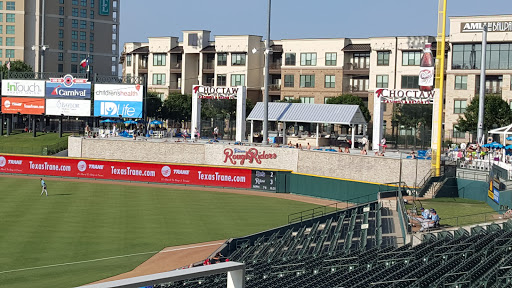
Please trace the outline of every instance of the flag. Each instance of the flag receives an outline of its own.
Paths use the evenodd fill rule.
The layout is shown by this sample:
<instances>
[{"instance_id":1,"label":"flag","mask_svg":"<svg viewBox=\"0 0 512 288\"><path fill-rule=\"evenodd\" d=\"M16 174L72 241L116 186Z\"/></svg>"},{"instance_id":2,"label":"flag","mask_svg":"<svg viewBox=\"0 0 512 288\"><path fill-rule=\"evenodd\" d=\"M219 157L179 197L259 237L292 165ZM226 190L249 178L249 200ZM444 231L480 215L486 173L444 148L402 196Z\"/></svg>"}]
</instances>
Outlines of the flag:
<instances>
[{"instance_id":1,"label":"flag","mask_svg":"<svg viewBox=\"0 0 512 288\"><path fill-rule=\"evenodd\" d=\"M89 59L87 58L85 59L84 59L80 62L80 66L84 68L88 67L89 65Z\"/></svg>"},{"instance_id":2,"label":"flag","mask_svg":"<svg viewBox=\"0 0 512 288\"><path fill-rule=\"evenodd\" d=\"M9 72L11 67L10 59L9 57L9 60L6 65L6 66L8 70Z\"/></svg>"}]
</instances>

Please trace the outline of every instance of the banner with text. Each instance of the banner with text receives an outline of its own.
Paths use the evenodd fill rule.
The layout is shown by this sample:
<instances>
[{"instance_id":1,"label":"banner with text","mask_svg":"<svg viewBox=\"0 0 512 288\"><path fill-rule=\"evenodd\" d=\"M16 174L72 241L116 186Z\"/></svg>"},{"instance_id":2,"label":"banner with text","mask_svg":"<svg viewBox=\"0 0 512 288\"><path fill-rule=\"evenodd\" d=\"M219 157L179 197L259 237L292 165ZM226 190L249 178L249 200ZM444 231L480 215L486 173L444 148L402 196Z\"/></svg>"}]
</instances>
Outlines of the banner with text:
<instances>
[{"instance_id":1,"label":"banner with text","mask_svg":"<svg viewBox=\"0 0 512 288\"><path fill-rule=\"evenodd\" d=\"M14 97L2 97L1 100L2 104L1 105L1 112L5 114L16 114L18 113L23 114L40 115L45 113L45 98L36 98Z\"/></svg>"},{"instance_id":2,"label":"banner with text","mask_svg":"<svg viewBox=\"0 0 512 288\"><path fill-rule=\"evenodd\" d=\"M435 89L430 91L395 89L377 89L374 93L375 99L383 103L391 103L414 104L433 104L435 95L439 93L439 89Z\"/></svg>"},{"instance_id":3,"label":"banner with text","mask_svg":"<svg viewBox=\"0 0 512 288\"><path fill-rule=\"evenodd\" d=\"M46 82L46 98L56 98L79 99L91 99L91 83L87 79L75 78L69 74L61 78L49 78L51 80Z\"/></svg>"},{"instance_id":4,"label":"banner with text","mask_svg":"<svg viewBox=\"0 0 512 288\"><path fill-rule=\"evenodd\" d=\"M120 114L124 118L142 118L143 114L143 85L135 84L137 85L117 84L96 84L94 88L94 116L107 117L119 117Z\"/></svg>"},{"instance_id":5,"label":"banner with text","mask_svg":"<svg viewBox=\"0 0 512 288\"><path fill-rule=\"evenodd\" d=\"M2 87L1 91L3 96L14 96L35 97L45 97L45 80L29 80L7 79L3 79L2 82Z\"/></svg>"},{"instance_id":6,"label":"banner with text","mask_svg":"<svg viewBox=\"0 0 512 288\"><path fill-rule=\"evenodd\" d=\"M62 115L66 116L89 117L91 114L91 100L61 99L46 99L46 115Z\"/></svg>"},{"instance_id":7,"label":"banner with text","mask_svg":"<svg viewBox=\"0 0 512 288\"><path fill-rule=\"evenodd\" d=\"M194 185L241 188L252 188L252 171L247 169L177 165L133 162L123 162L96 160L63 158L22 156L12 155L4 155L0 154L0 173L7 173L37 175L72 177L117 180ZM261 185L263 180L257 181Z\"/></svg>"}]
</instances>

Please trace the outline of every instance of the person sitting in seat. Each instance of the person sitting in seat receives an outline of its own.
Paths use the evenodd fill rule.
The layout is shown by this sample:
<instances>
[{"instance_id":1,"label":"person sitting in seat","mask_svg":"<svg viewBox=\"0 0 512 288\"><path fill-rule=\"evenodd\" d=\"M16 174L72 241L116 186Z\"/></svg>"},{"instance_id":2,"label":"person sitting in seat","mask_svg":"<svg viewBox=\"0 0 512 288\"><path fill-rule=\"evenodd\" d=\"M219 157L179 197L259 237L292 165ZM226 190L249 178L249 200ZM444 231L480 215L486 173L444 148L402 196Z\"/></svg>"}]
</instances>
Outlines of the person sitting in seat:
<instances>
[{"instance_id":1,"label":"person sitting in seat","mask_svg":"<svg viewBox=\"0 0 512 288\"><path fill-rule=\"evenodd\" d=\"M430 214L431 219L428 220L430 221L425 221L421 222L422 227L420 230L420 232L424 231L425 229L437 227L439 226L439 221L440 219L435 210L431 211Z\"/></svg>"}]
</instances>

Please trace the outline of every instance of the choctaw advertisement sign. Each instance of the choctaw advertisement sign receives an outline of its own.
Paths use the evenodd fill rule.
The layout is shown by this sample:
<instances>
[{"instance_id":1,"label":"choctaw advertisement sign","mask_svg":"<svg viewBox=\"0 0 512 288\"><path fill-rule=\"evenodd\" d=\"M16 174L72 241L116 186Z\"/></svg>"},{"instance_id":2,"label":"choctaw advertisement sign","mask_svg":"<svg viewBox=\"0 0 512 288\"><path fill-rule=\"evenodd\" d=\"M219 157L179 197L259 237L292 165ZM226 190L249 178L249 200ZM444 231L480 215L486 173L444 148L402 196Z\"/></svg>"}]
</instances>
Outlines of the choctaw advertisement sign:
<instances>
[{"instance_id":1,"label":"choctaw advertisement sign","mask_svg":"<svg viewBox=\"0 0 512 288\"><path fill-rule=\"evenodd\" d=\"M435 96L438 92L438 88L430 91L411 90L395 89L377 89L374 93L377 98L383 103L391 103L414 104L433 104Z\"/></svg>"},{"instance_id":2,"label":"choctaw advertisement sign","mask_svg":"<svg viewBox=\"0 0 512 288\"><path fill-rule=\"evenodd\" d=\"M226 87L215 87L207 86L193 85L193 96L197 95L197 98L202 99L236 99L243 96L244 86Z\"/></svg>"}]
</instances>

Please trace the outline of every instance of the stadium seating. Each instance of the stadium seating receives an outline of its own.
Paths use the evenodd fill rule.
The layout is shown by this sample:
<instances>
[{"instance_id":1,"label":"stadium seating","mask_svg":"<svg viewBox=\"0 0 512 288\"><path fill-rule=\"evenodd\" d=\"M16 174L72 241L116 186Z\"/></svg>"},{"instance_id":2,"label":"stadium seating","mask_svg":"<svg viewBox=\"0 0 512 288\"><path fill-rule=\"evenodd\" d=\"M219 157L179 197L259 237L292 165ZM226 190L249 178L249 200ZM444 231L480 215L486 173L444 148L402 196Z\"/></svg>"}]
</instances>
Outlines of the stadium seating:
<instances>
[{"instance_id":1,"label":"stadium seating","mask_svg":"<svg viewBox=\"0 0 512 288\"><path fill-rule=\"evenodd\" d=\"M340 211L301 223L292 224L257 234L232 240L222 252L231 260L246 263L246 287L434 287L512 287L512 219L500 226L496 224L472 227L469 231L461 228L451 232L444 231L435 235L430 233L422 234L422 242L414 247L409 244L397 247L396 242L387 242L382 240L389 228L383 219L393 213L375 202ZM183 287L225 287L226 277L220 275L154 286L160 288Z\"/></svg>"}]
</instances>

